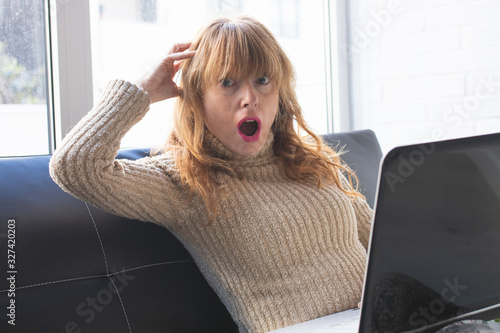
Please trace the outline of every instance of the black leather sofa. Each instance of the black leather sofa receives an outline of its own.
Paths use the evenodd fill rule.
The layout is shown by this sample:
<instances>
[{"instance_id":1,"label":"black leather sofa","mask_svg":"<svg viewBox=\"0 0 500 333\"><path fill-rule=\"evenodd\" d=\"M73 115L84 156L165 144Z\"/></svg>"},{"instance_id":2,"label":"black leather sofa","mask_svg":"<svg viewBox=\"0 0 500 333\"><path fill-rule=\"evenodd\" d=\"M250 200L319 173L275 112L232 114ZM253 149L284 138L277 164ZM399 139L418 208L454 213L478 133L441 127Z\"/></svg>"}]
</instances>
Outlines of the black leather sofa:
<instances>
[{"instance_id":1,"label":"black leather sofa","mask_svg":"<svg viewBox=\"0 0 500 333\"><path fill-rule=\"evenodd\" d=\"M224 307L207 284L183 246L165 229L154 224L124 219L104 212L63 192L51 179L48 172L49 156L0 158L0 332L45 333L76 333L80 332L107 333L203 332L208 333L236 332L237 328ZM357 172L369 203L373 206L379 163L382 154L374 133L370 130L326 135L325 140L333 145L343 146L349 151L343 158ZM122 150L117 158L137 159L148 154L147 150Z\"/></svg>"}]
</instances>

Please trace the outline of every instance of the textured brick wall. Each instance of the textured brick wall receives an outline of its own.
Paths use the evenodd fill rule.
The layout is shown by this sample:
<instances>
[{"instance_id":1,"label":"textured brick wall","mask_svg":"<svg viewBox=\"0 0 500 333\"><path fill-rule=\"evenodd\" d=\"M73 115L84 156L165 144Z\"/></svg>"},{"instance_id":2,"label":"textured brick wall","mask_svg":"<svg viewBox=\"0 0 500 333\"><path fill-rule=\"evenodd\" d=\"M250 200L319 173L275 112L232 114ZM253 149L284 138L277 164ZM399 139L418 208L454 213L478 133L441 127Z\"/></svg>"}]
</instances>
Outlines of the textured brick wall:
<instances>
[{"instance_id":1,"label":"textured brick wall","mask_svg":"<svg viewBox=\"0 0 500 333\"><path fill-rule=\"evenodd\" d=\"M350 17L351 37L348 45L340 45L342 53L349 58L352 69L353 113L352 123L354 128L370 128L375 130L385 150L397 145L474 135L500 131L500 0L357 0L351 2Z\"/></svg>"}]
</instances>

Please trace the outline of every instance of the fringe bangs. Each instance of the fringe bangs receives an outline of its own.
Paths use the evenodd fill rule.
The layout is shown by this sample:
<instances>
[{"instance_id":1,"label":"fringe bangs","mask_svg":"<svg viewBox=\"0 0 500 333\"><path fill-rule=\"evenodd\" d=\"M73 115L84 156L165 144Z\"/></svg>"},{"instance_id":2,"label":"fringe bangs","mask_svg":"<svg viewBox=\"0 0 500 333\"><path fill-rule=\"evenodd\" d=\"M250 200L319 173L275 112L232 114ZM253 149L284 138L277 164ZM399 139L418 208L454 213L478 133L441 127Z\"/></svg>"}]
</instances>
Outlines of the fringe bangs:
<instances>
[{"instance_id":1,"label":"fringe bangs","mask_svg":"<svg viewBox=\"0 0 500 333\"><path fill-rule=\"evenodd\" d=\"M201 79L203 87L216 84L225 78L238 79L265 75L276 81L279 87L287 75L284 75L284 60L280 51L277 47L277 42L267 28L253 21L248 21L244 19L233 21L223 19L216 21L206 35L207 40L201 42L197 51L198 60L205 65L201 71Z\"/></svg>"}]
</instances>

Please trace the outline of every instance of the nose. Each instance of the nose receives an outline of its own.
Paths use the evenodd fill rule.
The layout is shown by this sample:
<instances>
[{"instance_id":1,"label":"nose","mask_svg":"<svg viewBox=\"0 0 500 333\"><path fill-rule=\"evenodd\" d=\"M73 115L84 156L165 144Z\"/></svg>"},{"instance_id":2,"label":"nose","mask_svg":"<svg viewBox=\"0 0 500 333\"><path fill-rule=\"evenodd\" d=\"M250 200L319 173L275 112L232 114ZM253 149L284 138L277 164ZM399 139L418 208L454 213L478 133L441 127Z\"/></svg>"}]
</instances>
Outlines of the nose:
<instances>
[{"instance_id":1,"label":"nose","mask_svg":"<svg viewBox=\"0 0 500 333\"><path fill-rule=\"evenodd\" d=\"M242 92L241 97L241 107L244 108L253 108L257 107L258 103L258 99L257 95L253 82L244 82L246 83L242 84L241 91Z\"/></svg>"}]
</instances>

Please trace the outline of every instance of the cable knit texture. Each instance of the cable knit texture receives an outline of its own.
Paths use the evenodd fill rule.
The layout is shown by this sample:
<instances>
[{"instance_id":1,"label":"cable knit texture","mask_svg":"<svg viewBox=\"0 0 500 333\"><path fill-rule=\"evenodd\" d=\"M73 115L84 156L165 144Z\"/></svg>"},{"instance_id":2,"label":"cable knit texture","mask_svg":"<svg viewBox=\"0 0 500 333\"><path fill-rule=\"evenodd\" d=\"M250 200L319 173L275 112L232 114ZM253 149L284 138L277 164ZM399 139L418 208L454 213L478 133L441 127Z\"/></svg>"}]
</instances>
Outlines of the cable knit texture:
<instances>
[{"instance_id":1,"label":"cable knit texture","mask_svg":"<svg viewBox=\"0 0 500 333\"><path fill-rule=\"evenodd\" d=\"M255 156L248 158L237 156L228 150L214 137L209 135L206 143L213 153L226 160L244 176L241 180L226 174L217 175L217 181L229 191L220 204L220 214L210 227L203 202L198 195L191 196L182 184L173 160L168 153L135 161L115 159L122 136L145 115L149 107L149 98L141 89L127 82L116 80L109 84L102 98L65 138L51 159L50 168L51 176L65 191L100 208L128 218L157 223L169 229L185 246L238 325L241 332L265 332L355 307L360 301L372 211L364 200L349 198L334 184L319 189L314 185L305 185L287 178L283 167L273 153L271 134L262 150Z\"/></svg>"}]
</instances>

